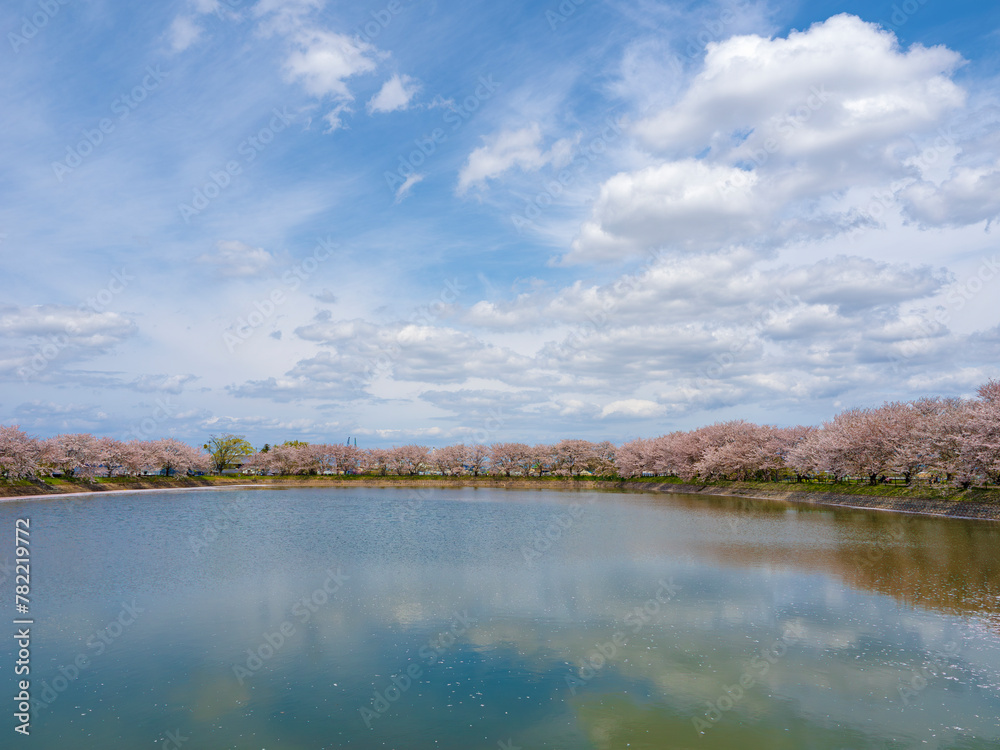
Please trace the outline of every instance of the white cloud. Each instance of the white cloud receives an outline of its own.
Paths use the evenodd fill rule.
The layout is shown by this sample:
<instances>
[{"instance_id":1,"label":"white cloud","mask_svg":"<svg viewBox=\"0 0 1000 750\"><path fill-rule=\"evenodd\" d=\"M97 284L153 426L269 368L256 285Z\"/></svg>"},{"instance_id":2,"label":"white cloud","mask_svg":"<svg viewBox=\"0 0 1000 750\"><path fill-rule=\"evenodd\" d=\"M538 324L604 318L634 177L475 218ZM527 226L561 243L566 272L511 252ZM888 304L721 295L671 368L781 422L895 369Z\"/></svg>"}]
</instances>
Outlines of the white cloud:
<instances>
[{"instance_id":1,"label":"white cloud","mask_svg":"<svg viewBox=\"0 0 1000 750\"><path fill-rule=\"evenodd\" d=\"M772 246L800 236L826 236L844 231L859 219L861 207L836 202L849 187L878 189L921 177L914 136L933 132L948 116L964 105L966 94L949 77L964 62L958 54L943 47L899 49L893 34L853 16L840 15L784 38L769 39L755 35L737 36L708 46L703 68L676 103L636 123L632 130L656 161L652 166L616 175L604 183L589 220L580 228L566 261L611 260L660 246L700 251L748 241ZM968 213L977 217L989 212L992 200L980 198L981 207ZM914 194L912 205L930 205L930 198Z\"/></svg>"},{"instance_id":2,"label":"white cloud","mask_svg":"<svg viewBox=\"0 0 1000 750\"><path fill-rule=\"evenodd\" d=\"M200 256L199 261L214 264L221 275L229 277L245 277L259 275L270 267L274 261L274 257L267 251L262 248L256 248L237 240L221 240L216 243L216 253Z\"/></svg>"},{"instance_id":3,"label":"white cloud","mask_svg":"<svg viewBox=\"0 0 1000 750\"><path fill-rule=\"evenodd\" d=\"M772 267L762 272L754 252L739 248L729 251L706 254L662 254L637 273L626 275L604 285L585 285L578 282L557 291L522 295L509 302L476 301L458 317L465 323L489 330L521 330L565 324L577 325L588 331L607 325L612 328L643 324L651 319L666 323L688 323L705 319L719 325L745 324L752 315L760 316L778 306L786 310L793 300L798 314L803 314L802 306L830 307L838 317L837 325L855 325L844 316L864 315L873 310L924 299L943 291L951 276L929 267L887 263L854 256L840 256L808 264Z\"/></svg>"},{"instance_id":4,"label":"white cloud","mask_svg":"<svg viewBox=\"0 0 1000 750\"><path fill-rule=\"evenodd\" d=\"M469 156L459 175L458 192L463 195L471 187L484 184L488 179L495 178L512 168L518 167L525 171L535 171L550 163L558 168L565 165L570 159L574 140L568 138L557 141L545 152L540 147L542 136L541 129L537 122L518 130L506 130L484 139L485 145L474 150Z\"/></svg>"},{"instance_id":5,"label":"white cloud","mask_svg":"<svg viewBox=\"0 0 1000 750\"><path fill-rule=\"evenodd\" d=\"M176 52L182 52L193 44L201 37L203 30L201 26L192 18L185 16L178 16L171 25L169 32L169 36L172 49Z\"/></svg>"},{"instance_id":6,"label":"white cloud","mask_svg":"<svg viewBox=\"0 0 1000 750\"><path fill-rule=\"evenodd\" d=\"M599 259L635 254L660 245L690 249L714 248L762 233L766 229L769 210L768 201L756 191L757 175L732 166L714 165L701 160L685 159L614 176L603 185L593 209L594 218L585 222L573 244L570 259Z\"/></svg>"},{"instance_id":7,"label":"white cloud","mask_svg":"<svg viewBox=\"0 0 1000 750\"><path fill-rule=\"evenodd\" d=\"M943 114L964 104L965 94L948 76L963 62L960 55L943 47L914 46L901 52L893 33L844 13L784 38L768 39L754 35L739 36L708 45L703 69L677 104L636 124L636 134L650 147L665 154L694 154L708 146L725 154L747 155L750 151L736 134L753 128L756 144L770 137L782 139L782 151L792 154L815 154L875 143L936 123Z\"/></svg>"},{"instance_id":8,"label":"white cloud","mask_svg":"<svg viewBox=\"0 0 1000 750\"><path fill-rule=\"evenodd\" d=\"M138 329L133 320L123 314L84 307L49 304L26 307L13 306L0 309L0 339L10 339L0 355L0 379L56 382L65 377L67 365L100 355L135 335ZM92 385L97 388L120 386L119 382L103 373L93 374L75 371L72 376L74 385Z\"/></svg>"},{"instance_id":9,"label":"white cloud","mask_svg":"<svg viewBox=\"0 0 1000 750\"><path fill-rule=\"evenodd\" d=\"M56 336L67 341L65 345L101 349L117 343L134 334L136 330L135 322L120 313L107 311L101 312L90 309L50 304L0 309L0 336L15 338Z\"/></svg>"},{"instance_id":10,"label":"white cloud","mask_svg":"<svg viewBox=\"0 0 1000 750\"><path fill-rule=\"evenodd\" d=\"M323 120L327 123L327 127L324 131L325 135L346 127L343 121L342 113L350 113L354 110L345 102L337 105L333 110L324 115Z\"/></svg>"},{"instance_id":11,"label":"white cloud","mask_svg":"<svg viewBox=\"0 0 1000 750\"><path fill-rule=\"evenodd\" d=\"M322 352L320 356L299 362L289 374L321 380L331 378L345 382L353 378L356 383L366 382L381 372L391 372L395 379L428 383L460 383L475 377L491 378L506 374L522 373L528 359L505 348L488 344L465 332L441 326L399 323L380 325L361 320L328 320L322 319L297 329L295 333L304 340L317 342L333 349L333 353Z\"/></svg>"},{"instance_id":12,"label":"white cloud","mask_svg":"<svg viewBox=\"0 0 1000 750\"><path fill-rule=\"evenodd\" d=\"M456 390L427 390L420 394L420 399L444 410L478 420L496 416L498 412L507 413L535 402L546 400L544 392L523 390L469 389L463 388Z\"/></svg>"},{"instance_id":13,"label":"white cloud","mask_svg":"<svg viewBox=\"0 0 1000 750\"><path fill-rule=\"evenodd\" d=\"M324 288L318 293L312 295L315 300L328 304L337 304L338 298L332 291L327 288Z\"/></svg>"},{"instance_id":14,"label":"white cloud","mask_svg":"<svg viewBox=\"0 0 1000 750\"><path fill-rule=\"evenodd\" d=\"M601 417L620 416L646 418L662 415L665 411L663 406L653 401L638 399L624 399L607 404L601 411Z\"/></svg>"},{"instance_id":15,"label":"white cloud","mask_svg":"<svg viewBox=\"0 0 1000 750\"><path fill-rule=\"evenodd\" d=\"M900 197L909 215L925 226L961 226L995 220L1000 214L1000 160L992 164L975 167L955 167L945 181L936 186L928 181L910 185L901 191Z\"/></svg>"},{"instance_id":16,"label":"white cloud","mask_svg":"<svg viewBox=\"0 0 1000 750\"><path fill-rule=\"evenodd\" d=\"M312 29L298 32L292 39L296 50L286 59L285 68L290 79L300 81L307 93L317 97L329 96L349 100L354 99L346 84L347 79L360 74L373 72L377 67L372 55L375 48L359 40L334 32Z\"/></svg>"},{"instance_id":17,"label":"white cloud","mask_svg":"<svg viewBox=\"0 0 1000 750\"><path fill-rule=\"evenodd\" d=\"M408 195L410 191L415 185L424 180L424 176L418 173L414 173L409 175L396 191L395 198L395 203L400 203Z\"/></svg>"},{"instance_id":18,"label":"white cloud","mask_svg":"<svg viewBox=\"0 0 1000 750\"><path fill-rule=\"evenodd\" d=\"M178 394L182 393L186 385L198 379L195 375L166 375L162 374L152 375L146 374L136 378L130 383L131 387L140 392L161 392L173 394Z\"/></svg>"},{"instance_id":19,"label":"white cloud","mask_svg":"<svg viewBox=\"0 0 1000 750\"><path fill-rule=\"evenodd\" d=\"M321 9L324 5L324 0L259 0L253 7L253 15L261 20L262 28L265 33L277 33L286 34L301 29L304 25L308 16Z\"/></svg>"},{"instance_id":20,"label":"white cloud","mask_svg":"<svg viewBox=\"0 0 1000 750\"><path fill-rule=\"evenodd\" d=\"M197 42L203 37L205 30L199 22L199 16L212 15L226 19L237 19L241 17L240 9L241 1L221 2L217 0L189 0L188 6L189 10L188 14L180 15L174 19L168 31L168 36L173 52L182 52Z\"/></svg>"},{"instance_id":21,"label":"white cloud","mask_svg":"<svg viewBox=\"0 0 1000 750\"><path fill-rule=\"evenodd\" d=\"M32 400L18 405L15 410L19 422L23 427L44 426L50 429L54 425L61 432L98 431L107 424L108 414L99 407L79 404L47 402L39 400Z\"/></svg>"},{"instance_id":22,"label":"white cloud","mask_svg":"<svg viewBox=\"0 0 1000 750\"><path fill-rule=\"evenodd\" d=\"M377 94L367 103L367 110L369 114L380 113L387 113L408 108L413 98L419 91L421 87L419 82L409 76L396 74L385 82Z\"/></svg>"}]
</instances>

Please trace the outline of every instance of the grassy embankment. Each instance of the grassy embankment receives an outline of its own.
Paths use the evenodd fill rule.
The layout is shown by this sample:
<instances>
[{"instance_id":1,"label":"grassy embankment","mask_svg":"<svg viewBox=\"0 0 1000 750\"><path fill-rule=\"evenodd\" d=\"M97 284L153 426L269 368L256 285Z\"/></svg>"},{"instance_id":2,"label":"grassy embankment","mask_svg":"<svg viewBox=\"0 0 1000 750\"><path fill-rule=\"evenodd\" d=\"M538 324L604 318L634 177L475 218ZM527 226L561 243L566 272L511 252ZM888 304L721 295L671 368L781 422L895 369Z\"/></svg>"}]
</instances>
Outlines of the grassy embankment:
<instances>
[{"instance_id":1,"label":"grassy embankment","mask_svg":"<svg viewBox=\"0 0 1000 750\"><path fill-rule=\"evenodd\" d=\"M113 490L129 490L216 487L231 485L353 486L470 486L520 488L591 489L644 492L689 491L704 494L729 494L774 496L802 494L805 501L814 494L896 499L948 501L958 503L975 503L1000 504L1000 489L973 488L965 490L939 485L878 485L839 483L734 481L687 482L675 477L650 477L624 480L612 477L584 477L404 476L349 475L345 476L229 476L106 478L85 479L49 478L32 480L0 481L0 498L27 495L54 495L79 492L101 492Z\"/></svg>"}]
</instances>

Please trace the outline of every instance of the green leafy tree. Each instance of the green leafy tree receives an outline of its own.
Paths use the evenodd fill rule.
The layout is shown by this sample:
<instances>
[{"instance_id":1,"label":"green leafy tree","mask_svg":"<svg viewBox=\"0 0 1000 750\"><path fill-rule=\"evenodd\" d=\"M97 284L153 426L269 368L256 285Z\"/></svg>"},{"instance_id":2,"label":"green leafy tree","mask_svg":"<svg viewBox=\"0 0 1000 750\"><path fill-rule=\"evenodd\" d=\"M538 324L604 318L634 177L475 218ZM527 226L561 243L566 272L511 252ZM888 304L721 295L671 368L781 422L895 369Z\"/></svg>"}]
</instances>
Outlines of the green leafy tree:
<instances>
[{"instance_id":1,"label":"green leafy tree","mask_svg":"<svg viewBox=\"0 0 1000 750\"><path fill-rule=\"evenodd\" d=\"M256 452L252 445L241 435L225 434L218 437L213 435L203 447L210 454L211 460L216 473L220 473L233 464L240 458L252 455Z\"/></svg>"}]
</instances>

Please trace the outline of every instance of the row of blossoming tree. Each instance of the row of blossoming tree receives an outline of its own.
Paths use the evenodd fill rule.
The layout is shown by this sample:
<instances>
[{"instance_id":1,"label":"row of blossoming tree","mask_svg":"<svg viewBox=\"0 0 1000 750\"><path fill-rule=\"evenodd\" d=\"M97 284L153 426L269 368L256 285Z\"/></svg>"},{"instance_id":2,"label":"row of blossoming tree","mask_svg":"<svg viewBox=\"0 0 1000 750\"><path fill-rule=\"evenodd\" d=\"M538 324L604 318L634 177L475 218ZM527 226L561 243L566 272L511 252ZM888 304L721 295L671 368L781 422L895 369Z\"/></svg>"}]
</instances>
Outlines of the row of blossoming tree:
<instances>
[{"instance_id":1,"label":"row of blossoming tree","mask_svg":"<svg viewBox=\"0 0 1000 750\"><path fill-rule=\"evenodd\" d=\"M630 441L617 450L615 464L620 476L631 477L647 474L676 476L686 479L774 479L789 472L799 478L821 475L837 481L847 478L861 478L873 484L886 475L899 476L908 484L917 476L953 482L966 488L976 482L1000 483L1000 382L992 380L978 389L978 399L924 398L915 401L886 403L877 408L845 410L818 428L758 425L739 420L721 423L686 432L675 432L656 438Z\"/></svg>"},{"instance_id":2,"label":"row of blossoming tree","mask_svg":"<svg viewBox=\"0 0 1000 750\"><path fill-rule=\"evenodd\" d=\"M208 454L175 439L121 441L107 437L98 437L88 434L65 434L42 440L30 437L17 426L0 426L0 476L10 479L29 478L59 474L85 478L100 476L136 476L153 473L185 473L207 470L210 464Z\"/></svg>"},{"instance_id":3,"label":"row of blossoming tree","mask_svg":"<svg viewBox=\"0 0 1000 750\"><path fill-rule=\"evenodd\" d=\"M461 444L432 449L425 446L411 445L384 449L380 448L362 449L346 445L321 445L289 444L273 447L250 456L243 465L243 469L263 473L283 474L326 473L332 472L383 475L415 475L423 473L520 476L549 474L574 475L584 473L607 475L615 473L615 448L610 442L594 443L583 440L565 440L553 445L529 445L521 443L502 442L489 445L475 444L469 445Z\"/></svg>"},{"instance_id":4,"label":"row of blossoming tree","mask_svg":"<svg viewBox=\"0 0 1000 750\"><path fill-rule=\"evenodd\" d=\"M239 436L214 437L200 450L173 439L120 441L86 434L59 435L42 441L31 437L15 426L0 426L0 476L11 479L59 474L84 478L236 470L247 473L283 475L318 474L418 475L426 473L513 476L574 475L675 476L686 480L803 478L821 476L833 481L860 477L873 484L886 475L899 476L908 484L918 477L952 482L965 487L977 482L1000 483L1000 381L991 381L979 388L977 399L933 398L887 403L878 408L846 410L819 427L778 427L735 420L649 439L635 439L617 448L610 443L568 439L548 446L506 442L430 448L418 445L362 449L349 445L290 442L257 450Z\"/></svg>"}]
</instances>

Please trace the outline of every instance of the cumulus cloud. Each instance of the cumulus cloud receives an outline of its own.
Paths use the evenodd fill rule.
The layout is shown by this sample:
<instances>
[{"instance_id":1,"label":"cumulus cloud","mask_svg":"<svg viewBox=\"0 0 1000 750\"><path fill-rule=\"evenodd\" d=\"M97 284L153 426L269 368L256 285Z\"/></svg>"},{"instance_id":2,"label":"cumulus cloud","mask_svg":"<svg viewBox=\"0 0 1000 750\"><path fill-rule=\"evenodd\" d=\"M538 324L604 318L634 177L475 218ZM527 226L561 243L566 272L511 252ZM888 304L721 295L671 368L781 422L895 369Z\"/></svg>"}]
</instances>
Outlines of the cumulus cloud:
<instances>
[{"instance_id":1,"label":"cumulus cloud","mask_svg":"<svg viewBox=\"0 0 1000 750\"><path fill-rule=\"evenodd\" d=\"M322 116L327 134L346 128L344 116L352 112L350 104L355 98L348 83L350 79L376 71L380 60L388 56L372 45L355 36L339 33L323 27L319 22L318 13L325 7L325 0L260 0L252 7L252 15L257 21L257 32L264 36L279 36L287 42L288 50L283 65L286 80L300 85L305 92L319 100L332 100L336 104Z\"/></svg>"},{"instance_id":2,"label":"cumulus cloud","mask_svg":"<svg viewBox=\"0 0 1000 750\"><path fill-rule=\"evenodd\" d=\"M135 378L129 385L134 389L141 392L145 392L178 394L182 393L186 385L198 379L195 375L171 375L159 374L153 375L147 374Z\"/></svg>"},{"instance_id":3,"label":"cumulus cloud","mask_svg":"<svg viewBox=\"0 0 1000 750\"><path fill-rule=\"evenodd\" d=\"M973 167L958 166L951 170L948 178L940 186L924 181L907 186L899 195L909 215L923 226L963 226L984 221L990 222L1000 216L1000 160L988 165Z\"/></svg>"},{"instance_id":4,"label":"cumulus cloud","mask_svg":"<svg viewBox=\"0 0 1000 750\"><path fill-rule=\"evenodd\" d=\"M350 382L325 381L300 377L273 377L259 380L252 380L240 385L229 386L227 390L233 395L240 398L261 398L280 403L284 403L306 399L319 399L337 401L356 399L359 394Z\"/></svg>"},{"instance_id":5,"label":"cumulus cloud","mask_svg":"<svg viewBox=\"0 0 1000 750\"><path fill-rule=\"evenodd\" d=\"M298 81L309 94L318 97L331 97L352 100L353 96L347 87L347 79L360 74L373 72L377 66L374 56L374 48L358 39L334 32L314 28L298 31L291 39L294 50L286 59L285 68L289 80Z\"/></svg>"},{"instance_id":6,"label":"cumulus cloud","mask_svg":"<svg viewBox=\"0 0 1000 750\"><path fill-rule=\"evenodd\" d=\"M760 401L826 398L874 385L910 367L941 368L970 354L964 336L954 334L927 314L902 309L943 294L952 276L942 269L843 256L800 265L771 267L762 272L753 253L737 249L705 255L664 254L642 270L597 287L577 283L554 293L533 292L506 304L480 301L457 317L481 329L540 328L556 337L535 349L525 370L532 378L496 376L514 388L549 377L549 396L561 404L558 411L591 408L601 396L612 395L610 402L594 411L594 417L649 418Z\"/></svg>"},{"instance_id":7,"label":"cumulus cloud","mask_svg":"<svg viewBox=\"0 0 1000 750\"><path fill-rule=\"evenodd\" d=\"M618 174L603 185L593 209L593 218L585 223L573 244L573 252L589 257L603 258L629 255L660 245L690 249L713 248L758 235L768 226L769 200L755 189L757 176L735 167L709 164L704 161L686 159L643 169L633 173Z\"/></svg>"},{"instance_id":8,"label":"cumulus cloud","mask_svg":"<svg viewBox=\"0 0 1000 750\"><path fill-rule=\"evenodd\" d=\"M369 114L380 113L387 113L408 108L413 98L419 91L421 87L419 82L409 76L396 74L386 81L378 92L368 103L366 108Z\"/></svg>"},{"instance_id":9,"label":"cumulus cloud","mask_svg":"<svg viewBox=\"0 0 1000 750\"><path fill-rule=\"evenodd\" d=\"M221 240L216 243L215 253L199 256L199 261L215 265L220 274L227 277L249 277L258 275L271 267L275 258L267 251L262 248L256 248L237 240Z\"/></svg>"},{"instance_id":10,"label":"cumulus cloud","mask_svg":"<svg viewBox=\"0 0 1000 750\"><path fill-rule=\"evenodd\" d=\"M100 388L117 388L123 384L117 379L105 373L92 373L75 370L69 373L66 366L102 355L135 335L138 329L133 320L123 314L91 308L51 304L47 305L0 307L0 339L8 339L0 353L0 379L57 383L70 378L73 385Z\"/></svg>"},{"instance_id":11,"label":"cumulus cloud","mask_svg":"<svg viewBox=\"0 0 1000 750\"><path fill-rule=\"evenodd\" d=\"M558 168L568 163L572 153L573 140L567 138L558 140L547 150L541 149L542 132L537 122L518 130L506 130L484 139L485 144L471 152L459 175L458 188L459 195L467 192L471 187L485 184L487 180L494 178L515 167L528 171L535 171L550 163Z\"/></svg>"},{"instance_id":12,"label":"cumulus cloud","mask_svg":"<svg viewBox=\"0 0 1000 750\"><path fill-rule=\"evenodd\" d=\"M121 342L135 333L138 329L133 321L120 313L50 304L25 307L0 308L0 336L14 338L43 337L58 337L65 347L78 347L102 350Z\"/></svg>"},{"instance_id":13,"label":"cumulus cloud","mask_svg":"<svg viewBox=\"0 0 1000 750\"><path fill-rule=\"evenodd\" d=\"M335 320L323 314L295 333L323 348L317 355L299 361L285 375L232 388L233 394L275 400L324 399L355 402L377 382L379 393L419 391L418 399L453 414L464 430L502 411L506 426L538 431L538 423L580 434L582 419L612 423L682 417L693 412L750 404L795 405L842 397L864 403L890 379L897 383L919 370L928 376L967 364L973 339L953 332L919 309L902 309L942 293L951 277L941 270L847 256L760 271L752 253L737 250L697 256L664 255L647 268L600 286L575 285L551 294L536 291L507 306L490 302L507 323L514 318L526 327L540 326L544 336L518 353L489 342L485 324L471 331L440 325L379 324L363 320ZM478 303L457 317L465 323L485 311Z\"/></svg>"},{"instance_id":14,"label":"cumulus cloud","mask_svg":"<svg viewBox=\"0 0 1000 750\"><path fill-rule=\"evenodd\" d=\"M296 439L306 438L311 439L324 439L334 430L339 431L342 427L338 421L326 421L310 418L281 419L272 417L254 416L211 415L202 417L198 423L200 432L231 432L240 433L259 432L270 435L285 434Z\"/></svg>"},{"instance_id":15,"label":"cumulus cloud","mask_svg":"<svg viewBox=\"0 0 1000 750\"><path fill-rule=\"evenodd\" d=\"M467 333L444 327L401 323L379 325L362 320L331 320L328 315L320 314L314 322L294 331L300 339L321 344L325 349L314 356L300 360L284 376L249 382L229 389L237 396L266 398L282 401L304 398L342 400L355 398L378 378L388 377L396 381L435 384L464 383L471 379L511 377L529 365L528 359L505 348L488 344Z\"/></svg>"},{"instance_id":16,"label":"cumulus cloud","mask_svg":"<svg viewBox=\"0 0 1000 750\"><path fill-rule=\"evenodd\" d=\"M818 309L828 307L841 325L848 318L905 302L924 299L942 291L952 277L945 271L925 266L887 263L855 256L840 256L810 264L780 266L761 272L756 254L744 248L734 249L700 255L664 253L654 257L643 269L603 285L585 285L578 282L552 293L540 292L522 295L510 302L478 301L458 315L463 322L483 328L504 330L533 328L561 323L577 325L582 332L608 327L641 325L653 319L663 323L689 323L704 319L723 326L747 321L748 316L772 315L776 309L809 306L820 319L827 316Z\"/></svg>"},{"instance_id":17,"label":"cumulus cloud","mask_svg":"<svg viewBox=\"0 0 1000 750\"><path fill-rule=\"evenodd\" d=\"M918 150L912 136L933 132L950 115L966 104L966 93L950 78L964 60L947 48L915 45L903 51L892 33L848 15L840 15L782 39L747 35L709 44L702 69L675 103L634 123L633 132L657 163L613 176L602 187L590 218L583 224L566 258L569 262L620 258L660 246L698 251L731 243L780 242L799 236L821 236L845 229L858 207L824 205L851 187L866 186L882 188L900 179L920 179L922 173L912 160ZM963 175L966 185L992 186L987 173ZM970 211L971 217L988 213L991 200L979 200L986 205ZM912 204L930 205L930 199L914 194Z\"/></svg>"},{"instance_id":18,"label":"cumulus cloud","mask_svg":"<svg viewBox=\"0 0 1000 750\"><path fill-rule=\"evenodd\" d=\"M667 39L633 48L622 60L620 93L631 83L645 91L669 69L673 81L641 100L647 114L623 118L621 139L573 188L593 201L584 216L549 213L567 262L629 262L577 280L513 284L507 296L502 273L484 283L489 298L450 308L447 324L339 320L326 310L281 340L297 356L228 389L231 395L280 402L327 401L340 412L358 403L373 411L399 409L403 420L439 420L451 428L365 429L383 438L471 434L500 410L512 440L564 428L567 436L633 424L657 425L695 411L739 408L747 418L767 419L803 403L815 414L825 399L857 404L884 397L887 382L921 391L966 387L989 377L981 361L998 350L997 335L956 333L933 318L952 278L948 271L918 261L888 263L885 258L911 258L888 246L877 260L828 241L852 227L909 221L908 237L924 227L962 227L995 218L1000 208L995 122L949 129L968 98L953 78L962 56L943 47L901 46L890 32L846 14L778 38L746 34L711 43L688 81ZM317 26L318 1L265 0L254 7L266 30L287 39L286 78L319 99L328 132L346 128L358 77L377 72L385 56L374 47ZM535 105L516 127L495 129L468 153L454 186L458 195L569 163L577 141L547 129L552 114ZM371 115L413 108L421 84L410 76L381 74L363 101ZM268 270L274 258L265 250L231 240L217 246L210 260L231 276L251 276ZM132 385L150 390L186 387L167 376L143 376ZM411 174L394 192L397 204L408 197L425 175ZM890 210L878 217L869 210L872 194ZM333 305L337 297L325 290L313 299ZM586 182L601 169L600 184Z\"/></svg>"},{"instance_id":19,"label":"cumulus cloud","mask_svg":"<svg viewBox=\"0 0 1000 750\"><path fill-rule=\"evenodd\" d=\"M302 361L289 373L313 378L325 376L327 370L341 377L352 376L356 382L365 382L383 372L391 372L396 380L415 381L429 383L460 383L474 377L489 378L522 370L529 360L505 348L490 345L465 332L441 326L399 323L380 326L363 320L318 320L311 324L299 328L294 332L302 339L321 343L333 349L333 353L324 352L322 357Z\"/></svg>"},{"instance_id":20,"label":"cumulus cloud","mask_svg":"<svg viewBox=\"0 0 1000 750\"><path fill-rule=\"evenodd\" d=\"M62 432L89 431L98 430L105 425L109 415L103 410L95 406L70 403L57 403L49 401L33 400L19 404L14 411L21 426L27 428L38 426L50 427L54 425Z\"/></svg>"},{"instance_id":21,"label":"cumulus cloud","mask_svg":"<svg viewBox=\"0 0 1000 750\"><path fill-rule=\"evenodd\" d=\"M844 312L896 304L905 301L926 298L941 291L951 279L951 275L943 269L933 269L927 266L915 267L904 264L892 264L859 257L839 256L822 260L810 266L790 270L780 276L780 283L791 289L806 302L834 305Z\"/></svg>"},{"instance_id":22,"label":"cumulus cloud","mask_svg":"<svg viewBox=\"0 0 1000 750\"><path fill-rule=\"evenodd\" d=\"M463 388L456 390L427 390L420 394L420 399L441 409L451 412L468 420L483 420L503 415L510 415L523 409L533 403L545 402L549 397L542 391L534 390L516 390L476 389Z\"/></svg>"},{"instance_id":23,"label":"cumulus cloud","mask_svg":"<svg viewBox=\"0 0 1000 750\"><path fill-rule=\"evenodd\" d=\"M605 418L614 416L648 418L662 415L665 410L663 406L653 401L638 399L627 399L612 402L603 407L600 417Z\"/></svg>"},{"instance_id":24,"label":"cumulus cloud","mask_svg":"<svg viewBox=\"0 0 1000 750\"><path fill-rule=\"evenodd\" d=\"M741 136L752 127L760 143L768 137L782 138L782 150L793 154L841 151L845 145L870 144L936 123L943 114L965 103L965 94L949 77L962 62L961 55L942 46L926 48L917 44L903 52L893 33L844 13L784 38L768 39L755 35L737 36L708 46L703 69L677 104L636 124L635 133L657 152L674 154L693 153L708 147L727 153L748 154L750 150Z\"/></svg>"}]
</instances>

